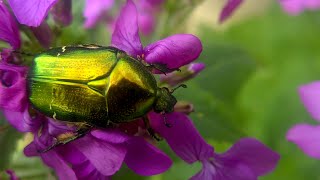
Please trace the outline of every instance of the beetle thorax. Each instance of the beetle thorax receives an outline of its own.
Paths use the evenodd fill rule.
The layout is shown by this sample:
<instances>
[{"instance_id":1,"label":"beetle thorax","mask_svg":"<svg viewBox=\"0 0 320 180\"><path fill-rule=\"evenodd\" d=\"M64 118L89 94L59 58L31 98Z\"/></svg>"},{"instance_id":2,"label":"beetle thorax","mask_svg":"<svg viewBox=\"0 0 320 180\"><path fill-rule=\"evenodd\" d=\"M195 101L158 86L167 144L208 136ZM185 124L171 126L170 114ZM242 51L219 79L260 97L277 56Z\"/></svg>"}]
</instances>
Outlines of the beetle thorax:
<instances>
[{"instance_id":1,"label":"beetle thorax","mask_svg":"<svg viewBox=\"0 0 320 180\"><path fill-rule=\"evenodd\" d=\"M154 106L154 111L158 113L164 112L167 113L173 112L174 108L174 107L177 102L176 98L172 95L168 88L164 87L158 89L157 94L156 100Z\"/></svg>"}]
</instances>

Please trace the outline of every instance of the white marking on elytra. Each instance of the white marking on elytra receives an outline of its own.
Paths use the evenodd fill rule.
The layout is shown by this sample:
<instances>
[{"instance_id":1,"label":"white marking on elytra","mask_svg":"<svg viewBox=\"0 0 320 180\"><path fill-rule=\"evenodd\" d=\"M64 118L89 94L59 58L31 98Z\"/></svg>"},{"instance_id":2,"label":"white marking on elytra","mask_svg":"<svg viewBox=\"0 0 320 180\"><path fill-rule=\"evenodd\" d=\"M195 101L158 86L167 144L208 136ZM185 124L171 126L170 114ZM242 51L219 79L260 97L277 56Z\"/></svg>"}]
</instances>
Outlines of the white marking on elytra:
<instances>
[{"instance_id":1,"label":"white marking on elytra","mask_svg":"<svg viewBox=\"0 0 320 180\"><path fill-rule=\"evenodd\" d=\"M52 110L52 104L54 100L52 99L49 105L50 110Z\"/></svg>"},{"instance_id":2,"label":"white marking on elytra","mask_svg":"<svg viewBox=\"0 0 320 180\"><path fill-rule=\"evenodd\" d=\"M53 117L53 119L57 120L56 117L57 113L56 115L56 112L54 112Z\"/></svg>"},{"instance_id":3,"label":"white marking on elytra","mask_svg":"<svg viewBox=\"0 0 320 180\"><path fill-rule=\"evenodd\" d=\"M58 53L57 56L60 56L60 53Z\"/></svg>"},{"instance_id":4,"label":"white marking on elytra","mask_svg":"<svg viewBox=\"0 0 320 180\"><path fill-rule=\"evenodd\" d=\"M66 46L63 46L62 48L62 52L65 52L66 50Z\"/></svg>"}]
</instances>

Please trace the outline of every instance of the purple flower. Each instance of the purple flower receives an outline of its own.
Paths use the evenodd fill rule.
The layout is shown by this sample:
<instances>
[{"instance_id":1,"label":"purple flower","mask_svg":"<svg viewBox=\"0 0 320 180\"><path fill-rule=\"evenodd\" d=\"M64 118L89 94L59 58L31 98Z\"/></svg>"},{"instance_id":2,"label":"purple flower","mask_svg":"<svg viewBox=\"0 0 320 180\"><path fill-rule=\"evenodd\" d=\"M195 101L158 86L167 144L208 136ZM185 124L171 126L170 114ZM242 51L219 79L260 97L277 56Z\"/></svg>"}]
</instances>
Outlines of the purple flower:
<instances>
[{"instance_id":1,"label":"purple flower","mask_svg":"<svg viewBox=\"0 0 320 180\"><path fill-rule=\"evenodd\" d=\"M72 5L72 1L70 0L61 0L63 1L58 1L56 5L51 9L51 13L53 16L54 21L61 25L66 26L70 25L72 21L72 17L73 18L71 13Z\"/></svg>"},{"instance_id":2,"label":"purple flower","mask_svg":"<svg viewBox=\"0 0 320 180\"><path fill-rule=\"evenodd\" d=\"M19 178L18 178L13 170L6 170L6 173L10 176L10 180L19 180Z\"/></svg>"},{"instance_id":3,"label":"purple flower","mask_svg":"<svg viewBox=\"0 0 320 180\"><path fill-rule=\"evenodd\" d=\"M111 15L110 11L114 4L114 0L87 0L85 5L84 16L86 20L85 19L84 27L87 28L93 28L99 20L105 20L112 31L113 29L114 23L114 19ZM155 23L155 18L156 14L160 11L160 8L164 1L165 0L136 0L135 3L137 5L138 13L138 22L140 30L143 34L148 35L154 31Z\"/></svg>"},{"instance_id":4,"label":"purple flower","mask_svg":"<svg viewBox=\"0 0 320 180\"><path fill-rule=\"evenodd\" d=\"M291 15L297 15L306 9L313 10L319 9L320 7L320 0L279 0L280 3L284 11Z\"/></svg>"},{"instance_id":5,"label":"purple flower","mask_svg":"<svg viewBox=\"0 0 320 180\"><path fill-rule=\"evenodd\" d=\"M200 56L202 49L202 44L198 38L190 34L180 34L174 35L158 41L154 43L150 44L144 48L143 47L140 40L138 28L138 16L137 9L132 1L128 0L127 4L121 11L121 13L115 25L115 28L112 37L111 44L116 47L125 51L133 57L137 57L146 61L147 63L152 64L158 63L161 64L166 64L169 69L175 69L190 63Z\"/></svg>"},{"instance_id":6,"label":"purple flower","mask_svg":"<svg viewBox=\"0 0 320 180\"><path fill-rule=\"evenodd\" d=\"M22 132L33 132L37 131L40 127L43 116L34 116L30 114L29 110L29 105L27 100L26 83L26 77L27 69L26 67L13 65L2 62L0 65L0 77L1 81L0 86L0 106L3 110L3 112L8 122L18 130Z\"/></svg>"},{"instance_id":7,"label":"purple flower","mask_svg":"<svg viewBox=\"0 0 320 180\"><path fill-rule=\"evenodd\" d=\"M123 162L136 173L144 176L148 176L160 173L169 168L172 163L168 156L150 144L141 137L135 136L130 136L116 129L108 130L94 130L92 131L84 137L65 145L57 147L45 153L37 153L40 151L51 145L55 137L64 132L69 132L73 130L63 124L50 119L44 125L41 132L41 136L35 135L35 140L25 148L24 152L28 156L41 156L42 159L47 165L55 170L60 179L101 179L109 177L119 170Z\"/></svg>"},{"instance_id":8,"label":"purple flower","mask_svg":"<svg viewBox=\"0 0 320 180\"><path fill-rule=\"evenodd\" d=\"M296 144L300 148L301 148L304 153L310 156L315 158L320 159L320 145L319 141L320 137L320 125L297 124L289 130L286 136L287 140L288 140ZM305 107L310 114L315 120L320 121L320 82L318 81L306 85L300 86L298 91L302 102Z\"/></svg>"},{"instance_id":9,"label":"purple flower","mask_svg":"<svg viewBox=\"0 0 320 180\"><path fill-rule=\"evenodd\" d=\"M224 6L221 13L220 12L219 22L221 23L223 22L233 14L236 9L240 6L243 1L244 0L228 0L228 1Z\"/></svg>"},{"instance_id":10,"label":"purple flower","mask_svg":"<svg viewBox=\"0 0 320 180\"><path fill-rule=\"evenodd\" d=\"M86 28L92 28L96 23L99 20L106 15L107 12L113 7L114 1L115 0L86 0L85 8L83 16L85 17L85 21L84 26Z\"/></svg>"},{"instance_id":11,"label":"purple flower","mask_svg":"<svg viewBox=\"0 0 320 180\"><path fill-rule=\"evenodd\" d=\"M95 179L104 178L112 175L119 170L123 162L136 173L145 176L155 175L161 173L169 168L172 163L169 157L152 145L147 142L143 137L139 137L128 135L118 130L94 130L82 138L65 145L57 147L45 153L37 153L45 149L53 143L55 138L63 133L70 132L74 132L75 130L63 124L38 114L31 115L28 106L25 101L19 98L20 93L25 99L25 90L15 92L15 87L21 86L17 89L24 89L25 84L19 81L25 81L25 78L20 78L13 70L7 74L1 77L3 84L10 84L5 86L0 86L0 99L7 102L1 106L5 110L4 112L7 119L14 127L23 132L32 132L36 135L34 141L25 148L25 154L28 156L40 156L47 165L55 170L60 179L86 179L90 178ZM1 71L8 71L12 69L5 66L1 66ZM41 126L41 136L38 132ZM17 93L17 96L10 96L15 93ZM5 97L6 93L10 95ZM25 109L21 107L27 106ZM19 111L21 108L23 111Z\"/></svg>"},{"instance_id":12,"label":"purple flower","mask_svg":"<svg viewBox=\"0 0 320 180\"><path fill-rule=\"evenodd\" d=\"M32 27L30 28L40 44L41 44L41 46L47 49L49 48L52 42L53 38L53 34L49 25L48 25L46 21L43 21L40 26L36 27Z\"/></svg>"},{"instance_id":13,"label":"purple flower","mask_svg":"<svg viewBox=\"0 0 320 180\"><path fill-rule=\"evenodd\" d=\"M20 24L22 24L35 27L39 26L47 15L50 8L58 1L56 0L24 0L23 3L19 0L8 0L8 2L16 17Z\"/></svg>"},{"instance_id":14,"label":"purple flower","mask_svg":"<svg viewBox=\"0 0 320 180\"><path fill-rule=\"evenodd\" d=\"M19 32L18 27L15 20L9 12L3 1L0 1L0 40L2 40L10 44L11 45L13 49L19 49L21 45L21 41Z\"/></svg>"},{"instance_id":15,"label":"purple flower","mask_svg":"<svg viewBox=\"0 0 320 180\"><path fill-rule=\"evenodd\" d=\"M150 35L154 30L155 26L155 21L157 13L160 11L161 7L161 6L164 2L164 0L136 0L136 2L138 13L138 18L139 28L142 33L146 35Z\"/></svg>"},{"instance_id":16,"label":"purple flower","mask_svg":"<svg viewBox=\"0 0 320 180\"><path fill-rule=\"evenodd\" d=\"M90 177L99 178L106 178L111 176L119 170L123 162L136 173L145 176L155 175L164 172L171 166L172 162L169 157L151 144L146 141L144 137L146 133L145 127L141 126L131 134L125 133L119 128L108 130L93 130L84 137L65 145L57 147L45 153L37 153L45 149L56 141L54 139L62 134L76 131L62 123L57 122L34 111L33 113L27 100L26 85L26 68L7 64L3 64L0 68L3 75L1 76L2 86L0 86L0 105L5 111L5 116L14 127L23 132L29 131L34 133L34 141L29 144L25 149L26 156L40 156L44 163L55 170L60 179L86 179ZM153 56L145 59L161 63L168 64L170 68L177 68L194 60L200 53L202 49L200 40L192 35L176 35L153 44L151 48L142 49L137 30L138 29L137 20L135 17L130 29L127 24L122 25L120 24L128 22L132 15L137 17L136 8L132 2L128 1L120 16L119 20L116 24L113 40L117 39L116 44L119 48L128 47L124 50L135 53L136 57L144 57L144 54ZM130 49L127 45L135 42L130 40L136 40L141 46L141 53L137 53L134 49ZM177 45L176 39L182 42L191 43L194 45L186 44L186 48L181 44ZM129 122L128 129L132 126ZM121 33L127 35L121 37ZM167 57L170 53L172 57ZM137 31L131 32L132 29ZM125 27L124 31L121 27ZM176 59L180 61L174 62ZM41 133L37 132L41 129Z\"/></svg>"},{"instance_id":17,"label":"purple flower","mask_svg":"<svg viewBox=\"0 0 320 180\"><path fill-rule=\"evenodd\" d=\"M251 138L244 138L235 143L228 151L222 154L215 153L213 147L206 143L194 127L191 120L184 114L175 112L167 115L167 118L173 126L171 128L167 128L162 122L162 117L155 113L150 114L152 120L152 127L154 127L156 131L164 137L174 152L183 160L191 164L197 161L201 162L203 166L201 171L190 179L209 180L213 179L224 180L231 180L235 179L244 180L255 180L259 176L266 174L274 169L280 157L279 155L256 140Z\"/></svg>"}]
</instances>

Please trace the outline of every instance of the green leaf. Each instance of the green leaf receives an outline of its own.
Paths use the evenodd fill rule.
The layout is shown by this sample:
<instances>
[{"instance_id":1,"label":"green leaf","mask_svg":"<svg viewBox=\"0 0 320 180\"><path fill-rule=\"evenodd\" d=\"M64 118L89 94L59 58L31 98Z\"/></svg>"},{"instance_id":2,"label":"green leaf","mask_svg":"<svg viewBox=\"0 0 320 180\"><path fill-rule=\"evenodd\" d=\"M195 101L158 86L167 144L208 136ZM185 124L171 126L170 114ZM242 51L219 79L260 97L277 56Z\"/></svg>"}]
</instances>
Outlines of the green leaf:
<instances>
[{"instance_id":1,"label":"green leaf","mask_svg":"<svg viewBox=\"0 0 320 180\"><path fill-rule=\"evenodd\" d=\"M8 126L0 130L0 152L1 156L0 161L0 171L6 170L9 166L10 163L12 159L12 156L15 151L17 143L21 136L22 135L13 128L13 127ZM4 121L3 119L0 121ZM0 127L5 127L3 126L2 126Z\"/></svg>"},{"instance_id":2,"label":"green leaf","mask_svg":"<svg viewBox=\"0 0 320 180\"><path fill-rule=\"evenodd\" d=\"M188 87L187 89L177 91L178 100L186 100L192 102L195 107L195 113L191 114L196 125L203 136L207 138L211 138L220 141L233 141L244 135L243 128L245 124L245 118L244 118L240 108L236 106L235 101L241 90L248 79L255 70L256 66L255 62L244 51L229 45L222 45L206 43L204 45L204 51L198 61L206 63L206 69L198 76L191 81L187 83Z\"/></svg>"}]
</instances>

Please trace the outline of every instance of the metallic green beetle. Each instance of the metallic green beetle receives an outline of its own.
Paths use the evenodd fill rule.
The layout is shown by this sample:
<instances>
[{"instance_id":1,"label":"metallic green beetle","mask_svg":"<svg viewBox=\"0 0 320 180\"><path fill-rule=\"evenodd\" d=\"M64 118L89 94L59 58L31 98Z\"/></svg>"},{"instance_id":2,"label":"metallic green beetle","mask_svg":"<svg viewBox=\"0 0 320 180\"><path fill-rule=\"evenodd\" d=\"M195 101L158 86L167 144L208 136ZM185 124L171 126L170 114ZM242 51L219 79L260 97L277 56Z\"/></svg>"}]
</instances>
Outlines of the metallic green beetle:
<instances>
[{"instance_id":1,"label":"metallic green beetle","mask_svg":"<svg viewBox=\"0 0 320 180\"><path fill-rule=\"evenodd\" d=\"M85 123L95 127L106 127L111 123L117 123L128 122L137 118L144 117L151 109L158 113L167 113L172 112L177 101L168 88L158 88L155 78L146 65L135 59L129 56L125 52L113 47L105 47L93 45L81 45L79 46L70 46L50 49L36 56L30 69L28 76L28 81L29 99L34 108L45 115L61 121L80 123Z\"/></svg>"}]
</instances>

